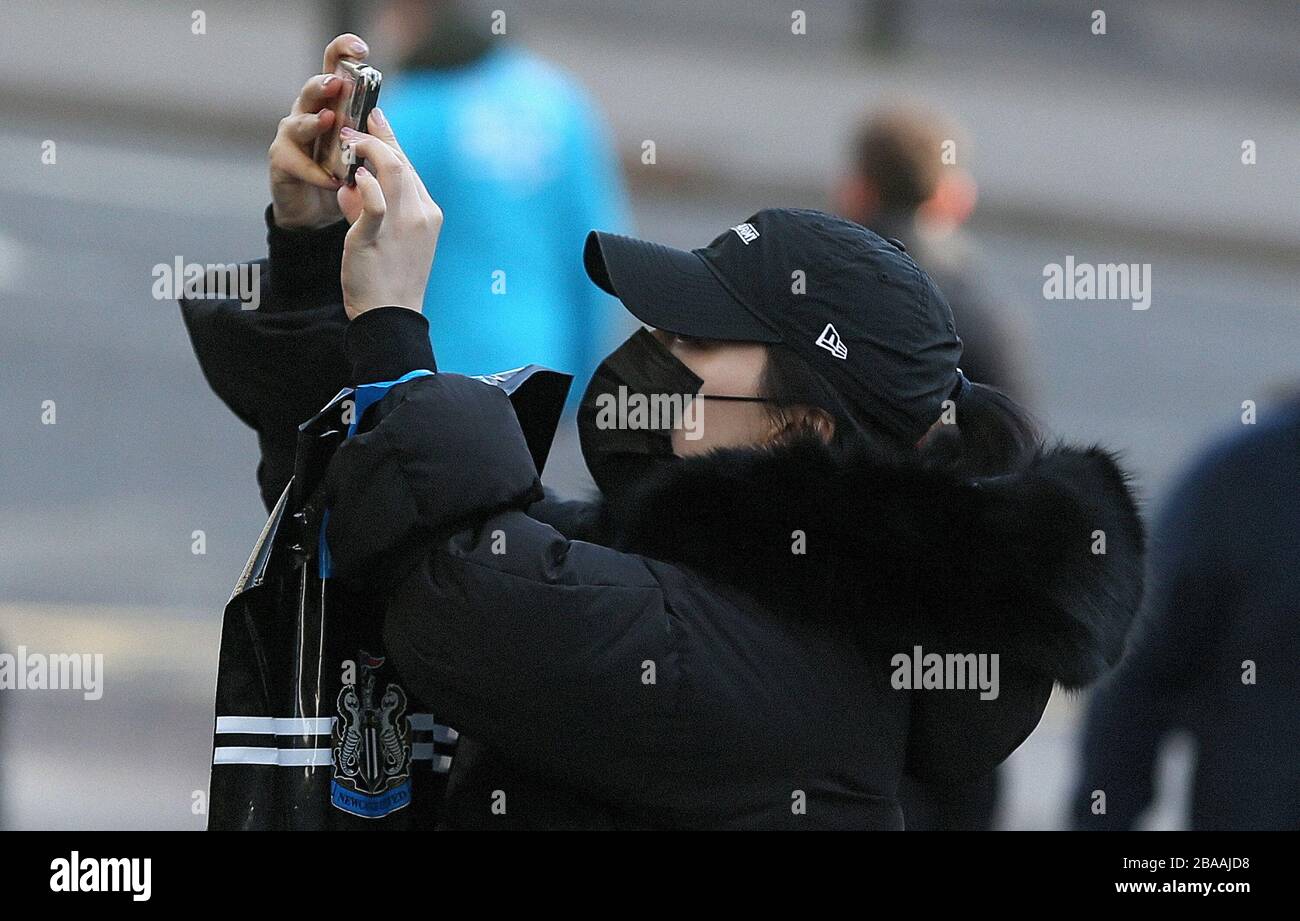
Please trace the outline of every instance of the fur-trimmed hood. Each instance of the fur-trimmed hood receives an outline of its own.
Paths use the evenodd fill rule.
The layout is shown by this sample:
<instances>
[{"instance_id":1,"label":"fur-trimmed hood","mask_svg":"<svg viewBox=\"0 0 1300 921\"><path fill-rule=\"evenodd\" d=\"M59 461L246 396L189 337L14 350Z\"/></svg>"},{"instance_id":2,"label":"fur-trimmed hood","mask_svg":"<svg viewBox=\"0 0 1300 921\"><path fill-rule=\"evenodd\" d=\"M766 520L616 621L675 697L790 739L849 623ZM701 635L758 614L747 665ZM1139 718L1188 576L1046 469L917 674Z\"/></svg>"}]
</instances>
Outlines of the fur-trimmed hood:
<instances>
[{"instance_id":1,"label":"fur-trimmed hood","mask_svg":"<svg viewBox=\"0 0 1300 921\"><path fill-rule=\"evenodd\" d=\"M1089 683L1118 661L1143 591L1144 528L1128 480L1112 455L1097 447L1044 449L1021 472L975 481L913 461L882 456L865 447L842 451L812 441L761 450L729 450L681 460L657 469L624 498L603 504L604 523L618 547L679 564L744 590L797 616L859 623L867 634L903 640L936 633L963 649L997 648L1070 688Z\"/></svg>"}]
</instances>

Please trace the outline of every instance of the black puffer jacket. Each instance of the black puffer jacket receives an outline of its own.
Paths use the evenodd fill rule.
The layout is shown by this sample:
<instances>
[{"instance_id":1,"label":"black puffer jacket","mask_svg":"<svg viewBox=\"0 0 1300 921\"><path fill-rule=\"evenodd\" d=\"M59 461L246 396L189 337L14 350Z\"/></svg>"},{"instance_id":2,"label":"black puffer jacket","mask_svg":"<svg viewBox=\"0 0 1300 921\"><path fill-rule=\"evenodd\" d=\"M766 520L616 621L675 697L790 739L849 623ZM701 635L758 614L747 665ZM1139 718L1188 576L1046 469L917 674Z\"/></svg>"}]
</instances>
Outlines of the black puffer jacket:
<instances>
[{"instance_id":1,"label":"black puffer jacket","mask_svg":"<svg viewBox=\"0 0 1300 921\"><path fill-rule=\"evenodd\" d=\"M1045 453L1023 474L975 483L866 452L841 455L811 442L762 451L729 451L673 464L615 507L557 502L544 493L509 403L500 390L460 376L438 374L401 385L367 413L360 433L339 448L326 479L331 511L327 535L338 576L387 598L385 641L404 681L463 737L450 780L446 822L456 827L900 828L896 791L903 770L942 782L978 775L1002 761L1036 726L1055 682L1077 688L1116 662L1141 593L1143 530L1124 476L1104 451L1058 448ZM390 379L432 363L424 318L402 308L382 308L353 321L345 336L353 383ZM896 656L918 653L998 656L998 692L899 688ZM195 300L184 308L206 374L257 346L255 313ZM300 245L279 247L302 262L332 258L305 234ZM242 346L211 331L230 321L246 324ZM1106 553L1093 554L1097 531L1106 532ZM275 286L277 235L273 228L270 273ZM263 487L277 474L267 455ZM800 532L806 552L791 552Z\"/></svg>"}]
</instances>

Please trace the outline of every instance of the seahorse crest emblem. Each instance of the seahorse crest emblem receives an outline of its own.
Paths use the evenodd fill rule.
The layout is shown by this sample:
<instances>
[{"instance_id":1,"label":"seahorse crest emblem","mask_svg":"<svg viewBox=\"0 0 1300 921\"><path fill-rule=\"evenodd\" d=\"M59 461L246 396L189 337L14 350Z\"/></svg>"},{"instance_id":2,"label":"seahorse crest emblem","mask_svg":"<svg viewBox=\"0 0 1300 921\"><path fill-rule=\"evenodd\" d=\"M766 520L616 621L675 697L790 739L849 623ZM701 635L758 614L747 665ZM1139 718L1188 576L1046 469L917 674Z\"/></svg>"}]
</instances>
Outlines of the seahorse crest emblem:
<instances>
[{"instance_id":1,"label":"seahorse crest emblem","mask_svg":"<svg viewBox=\"0 0 1300 921\"><path fill-rule=\"evenodd\" d=\"M358 683L342 687L337 699L338 714L332 732L334 773L332 788L332 804L344 811L366 818L380 818L410 804L411 725L406 713L408 703L406 694L398 684L389 682L380 694L377 673L386 660L363 652L360 657L360 673Z\"/></svg>"}]
</instances>

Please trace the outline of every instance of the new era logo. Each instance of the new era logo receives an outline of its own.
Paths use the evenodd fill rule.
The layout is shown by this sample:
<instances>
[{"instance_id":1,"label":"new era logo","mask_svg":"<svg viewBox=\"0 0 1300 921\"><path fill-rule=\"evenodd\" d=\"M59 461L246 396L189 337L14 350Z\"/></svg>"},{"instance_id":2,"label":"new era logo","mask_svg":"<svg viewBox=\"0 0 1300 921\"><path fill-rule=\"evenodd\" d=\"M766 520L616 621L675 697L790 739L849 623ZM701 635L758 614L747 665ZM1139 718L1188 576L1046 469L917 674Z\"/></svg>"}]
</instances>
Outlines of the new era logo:
<instances>
[{"instance_id":1,"label":"new era logo","mask_svg":"<svg viewBox=\"0 0 1300 921\"><path fill-rule=\"evenodd\" d=\"M731 228L732 230L736 232L744 244L747 245L760 236L759 232L749 223L742 223Z\"/></svg>"},{"instance_id":2,"label":"new era logo","mask_svg":"<svg viewBox=\"0 0 1300 921\"><path fill-rule=\"evenodd\" d=\"M832 324L828 323L816 341L816 345L828 351L837 358L842 360L847 358L847 348Z\"/></svg>"}]
</instances>

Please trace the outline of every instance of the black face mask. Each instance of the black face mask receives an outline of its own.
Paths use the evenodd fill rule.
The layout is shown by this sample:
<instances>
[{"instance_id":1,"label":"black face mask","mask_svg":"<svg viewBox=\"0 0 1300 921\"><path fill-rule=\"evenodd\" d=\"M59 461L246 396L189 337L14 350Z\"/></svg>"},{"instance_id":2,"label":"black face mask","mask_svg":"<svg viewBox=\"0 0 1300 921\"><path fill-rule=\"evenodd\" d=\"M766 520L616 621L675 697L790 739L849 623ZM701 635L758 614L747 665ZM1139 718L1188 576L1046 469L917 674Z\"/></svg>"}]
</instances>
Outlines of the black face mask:
<instances>
[{"instance_id":1,"label":"black face mask","mask_svg":"<svg viewBox=\"0 0 1300 921\"><path fill-rule=\"evenodd\" d=\"M675 459L672 444L672 419L652 419L658 426L632 428L617 424L605 424L612 407L620 407L620 387L628 397L650 398L656 395L679 395L683 400L694 399L704 382L649 332L642 327L597 367L579 405L577 420L581 451L596 484L606 496L620 493L654 469Z\"/></svg>"},{"instance_id":2,"label":"black face mask","mask_svg":"<svg viewBox=\"0 0 1300 921\"><path fill-rule=\"evenodd\" d=\"M582 453L595 482L606 496L621 492L653 470L676 459L672 444L673 424L685 421L664 411L667 406L686 414L688 404L696 400L768 403L767 397L737 395L699 394L703 381L644 327L636 332L598 366L580 402L577 422ZM670 398L660 401L658 409L641 413L650 424L626 425L637 412L627 405L634 395L650 405L656 396ZM628 420L619 417L623 407L630 409ZM616 413L612 421L608 417L612 410Z\"/></svg>"}]
</instances>

